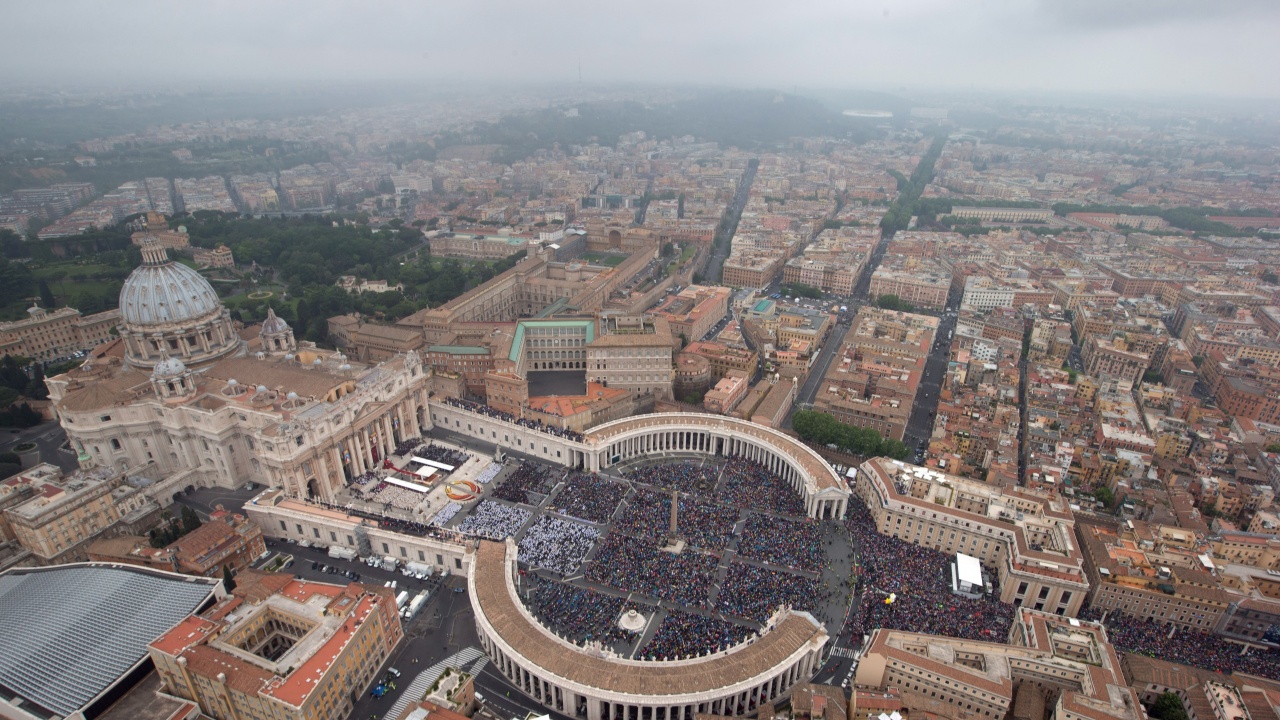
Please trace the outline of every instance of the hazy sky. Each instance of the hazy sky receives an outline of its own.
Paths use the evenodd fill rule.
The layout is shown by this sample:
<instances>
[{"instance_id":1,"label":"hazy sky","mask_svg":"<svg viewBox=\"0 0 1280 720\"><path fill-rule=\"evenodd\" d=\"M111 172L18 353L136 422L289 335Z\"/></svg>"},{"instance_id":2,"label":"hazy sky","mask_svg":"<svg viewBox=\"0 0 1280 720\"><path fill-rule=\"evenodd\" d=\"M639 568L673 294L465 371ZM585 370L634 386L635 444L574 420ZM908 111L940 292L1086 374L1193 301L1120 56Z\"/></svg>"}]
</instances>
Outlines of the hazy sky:
<instances>
[{"instance_id":1,"label":"hazy sky","mask_svg":"<svg viewBox=\"0 0 1280 720\"><path fill-rule=\"evenodd\" d=\"M1280 32L1280 0L768 0L679 0L541 2L534 0L378 2L244 0L187 2L118 0L0 0L5 40L0 45L0 81L32 83L116 80L124 83L299 80L420 79L564 82L577 80L579 60L586 82L640 81L762 87L1063 90L1114 93L1223 95L1280 98L1280 75L1273 47Z\"/></svg>"}]
</instances>

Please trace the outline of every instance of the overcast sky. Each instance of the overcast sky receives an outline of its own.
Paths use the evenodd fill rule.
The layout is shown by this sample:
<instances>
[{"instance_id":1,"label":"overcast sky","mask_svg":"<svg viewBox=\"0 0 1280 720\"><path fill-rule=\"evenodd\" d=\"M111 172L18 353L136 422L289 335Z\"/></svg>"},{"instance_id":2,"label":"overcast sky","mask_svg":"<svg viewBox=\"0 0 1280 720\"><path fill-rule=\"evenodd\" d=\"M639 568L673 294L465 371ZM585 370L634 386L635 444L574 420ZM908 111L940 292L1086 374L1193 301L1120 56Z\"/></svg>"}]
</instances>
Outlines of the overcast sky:
<instances>
[{"instance_id":1,"label":"overcast sky","mask_svg":"<svg viewBox=\"0 0 1280 720\"><path fill-rule=\"evenodd\" d=\"M412 2L241 0L191 2L119 0L0 0L5 42L0 43L0 81L38 84L106 80L130 84L217 81L407 79L560 82L577 80L579 60L585 82L629 81L771 87L906 89L1056 90L1153 95L1195 94L1280 99L1280 74L1274 48L1280 29L1280 0L679 0L540 2L536 0L416 0Z\"/></svg>"}]
</instances>

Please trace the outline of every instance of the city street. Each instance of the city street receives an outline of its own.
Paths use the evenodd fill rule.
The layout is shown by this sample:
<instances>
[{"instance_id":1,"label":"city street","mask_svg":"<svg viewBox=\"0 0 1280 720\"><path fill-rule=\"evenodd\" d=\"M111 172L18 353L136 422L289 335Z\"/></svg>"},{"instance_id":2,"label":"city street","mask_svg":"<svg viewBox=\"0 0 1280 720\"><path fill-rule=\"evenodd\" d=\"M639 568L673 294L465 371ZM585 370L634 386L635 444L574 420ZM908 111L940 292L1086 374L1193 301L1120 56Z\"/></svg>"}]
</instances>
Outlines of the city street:
<instances>
[{"instance_id":1,"label":"city street","mask_svg":"<svg viewBox=\"0 0 1280 720\"><path fill-rule=\"evenodd\" d=\"M57 422L50 421L25 429L7 429L0 437L0 452L11 452L17 445L27 442L34 442L40 450L40 461L56 465L66 472L75 471L78 467L76 452L62 448L68 442L65 432Z\"/></svg>"}]
</instances>

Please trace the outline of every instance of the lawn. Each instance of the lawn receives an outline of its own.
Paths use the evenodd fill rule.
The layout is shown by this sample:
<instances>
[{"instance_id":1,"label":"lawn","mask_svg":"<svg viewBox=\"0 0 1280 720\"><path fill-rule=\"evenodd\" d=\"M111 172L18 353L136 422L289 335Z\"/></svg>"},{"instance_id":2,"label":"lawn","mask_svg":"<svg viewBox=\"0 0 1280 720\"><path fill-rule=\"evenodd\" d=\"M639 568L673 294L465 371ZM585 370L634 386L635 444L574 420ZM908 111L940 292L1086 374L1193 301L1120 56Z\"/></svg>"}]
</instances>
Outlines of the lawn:
<instances>
[{"instance_id":1,"label":"lawn","mask_svg":"<svg viewBox=\"0 0 1280 720\"><path fill-rule=\"evenodd\" d=\"M608 267L616 267L626 260L628 256L610 253L589 252L582 255L580 258L594 264L604 265Z\"/></svg>"}]
</instances>

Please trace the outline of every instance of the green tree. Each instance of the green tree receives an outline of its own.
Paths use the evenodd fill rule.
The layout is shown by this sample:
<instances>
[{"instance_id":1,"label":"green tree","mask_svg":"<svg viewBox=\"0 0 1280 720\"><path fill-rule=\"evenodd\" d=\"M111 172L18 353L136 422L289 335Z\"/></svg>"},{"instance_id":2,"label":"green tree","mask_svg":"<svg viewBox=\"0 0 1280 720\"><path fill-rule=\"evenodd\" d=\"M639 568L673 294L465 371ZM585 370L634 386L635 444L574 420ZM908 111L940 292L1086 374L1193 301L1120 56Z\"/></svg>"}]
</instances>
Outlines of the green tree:
<instances>
[{"instance_id":1,"label":"green tree","mask_svg":"<svg viewBox=\"0 0 1280 720\"><path fill-rule=\"evenodd\" d=\"M47 281L42 277L38 282L38 290L40 297L40 301L42 306L47 309L52 309L56 307L56 299Z\"/></svg>"},{"instance_id":2,"label":"green tree","mask_svg":"<svg viewBox=\"0 0 1280 720\"><path fill-rule=\"evenodd\" d=\"M182 528L182 534L186 534L191 532L200 527L202 523L197 513L190 507L184 505L180 513Z\"/></svg>"},{"instance_id":3,"label":"green tree","mask_svg":"<svg viewBox=\"0 0 1280 720\"><path fill-rule=\"evenodd\" d=\"M1094 497L1108 508L1113 508L1116 500L1113 492L1107 486L1098 486L1094 491Z\"/></svg>"},{"instance_id":4,"label":"green tree","mask_svg":"<svg viewBox=\"0 0 1280 720\"><path fill-rule=\"evenodd\" d=\"M1266 446L1266 451L1270 453L1280 453L1280 443L1272 443Z\"/></svg>"},{"instance_id":5,"label":"green tree","mask_svg":"<svg viewBox=\"0 0 1280 720\"><path fill-rule=\"evenodd\" d=\"M1174 692L1165 692L1159 696L1150 708L1150 715L1158 720L1189 720L1188 715L1180 698Z\"/></svg>"},{"instance_id":6,"label":"green tree","mask_svg":"<svg viewBox=\"0 0 1280 720\"><path fill-rule=\"evenodd\" d=\"M37 400L43 400L48 398L48 389L45 383L45 373L42 365L38 363L33 366L32 378L28 382L23 392L26 397Z\"/></svg>"}]
</instances>

